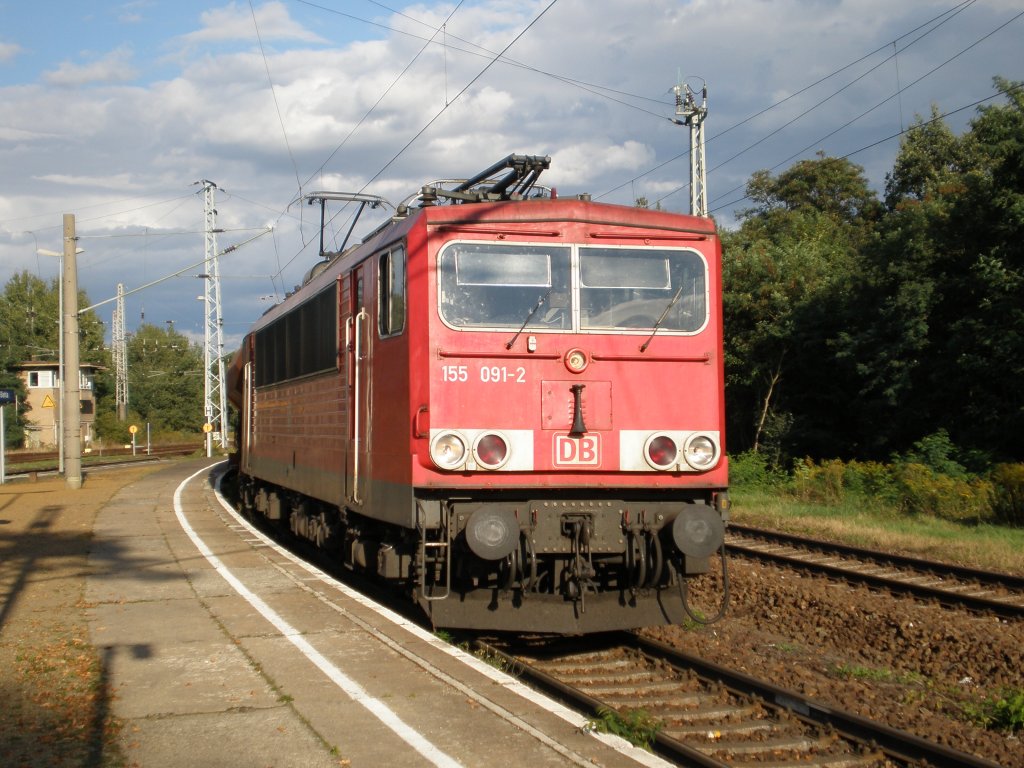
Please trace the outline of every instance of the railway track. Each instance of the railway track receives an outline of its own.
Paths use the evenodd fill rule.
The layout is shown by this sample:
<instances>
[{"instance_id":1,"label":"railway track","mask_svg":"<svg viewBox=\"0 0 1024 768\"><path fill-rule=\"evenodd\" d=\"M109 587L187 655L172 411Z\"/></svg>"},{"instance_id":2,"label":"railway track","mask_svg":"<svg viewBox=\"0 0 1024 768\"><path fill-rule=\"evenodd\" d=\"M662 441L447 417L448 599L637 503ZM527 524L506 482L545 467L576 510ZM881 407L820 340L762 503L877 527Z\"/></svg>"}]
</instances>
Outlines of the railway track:
<instances>
[{"instance_id":1,"label":"railway track","mask_svg":"<svg viewBox=\"0 0 1024 768\"><path fill-rule=\"evenodd\" d=\"M532 646L504 647L477 641L477 651L497 658L515 674L570 705L601 719L611 710L627 721L630 714L639 712L661 726L650 747L663 758L681 765L712 766L820 766L824 768L912 765L940 767L997 768L996 763L966 754L821 703L744 674L705 661L628 632L608 637L538 641Z\"/></svg>"},{"instance_id":2,"label":"railway track","mask_svg":"<svg viewBox=\"0 0 1024 768\"><path fill-rule=\"evenodd\" d=\"M730 524L727 530L726 545L731 554L824 574L832 577L933 601L949 606L965 608L1006 618L1024 618L1024 577L871 550L740 525Z\"/></svg>"},{"instance_id":3,"label":"railway track","mask_svg":"<svg viewBox=\"0 0 1024 768\"><path fill-rule=\"evenodd\" d=\"M156 459L162 457L188 455L202 448L201 444L189 443L154 446L147 453L145 448L136 448L134 456L131 448L105 448L102 453L94 452L82 455L82 463L85 468L93 468L123 463L126 457L135 462ZM9 454L6 458L6 476L10 478L22 476L44 474L58 471L59 459L57 451L40 451Z\"/></svg>"},{"instance_id":4,"label":"railway track","mask_svg":"<svg viewBox=\"0 0 1024 768\"><path fill-rule=\"evenodd\" d=\"M999 768L997 763L967 754L808 698L799 693L701 659L633 633L614 633L606 635L557 638L547 636L525 641L504 636L488 641L469 639L481 656L495 659L504 670L594 719L595 723L616 711L627 722L631 713L643 712L646 719L661 726L650 748L664 759L685 766L743 766L847 768L873 768L877 766L931 766L935 768ZM297 552L393 606L393 594L332 562L300 540L288 539ZM423 617L405 605L405 614L418 622Z\"/></svg>"}]
</instances>

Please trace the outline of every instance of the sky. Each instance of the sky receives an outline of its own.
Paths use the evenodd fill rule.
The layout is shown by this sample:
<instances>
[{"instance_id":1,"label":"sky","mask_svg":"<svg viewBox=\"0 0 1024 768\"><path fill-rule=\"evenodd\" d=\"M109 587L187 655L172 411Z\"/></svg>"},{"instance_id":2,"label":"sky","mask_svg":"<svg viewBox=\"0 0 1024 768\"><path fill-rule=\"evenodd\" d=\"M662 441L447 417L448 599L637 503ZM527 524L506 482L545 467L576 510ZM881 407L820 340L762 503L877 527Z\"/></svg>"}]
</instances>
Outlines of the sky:
<instances>
[{"instance_id":1,"label":"sky","mask_svg":"<svg viewBox=\"0 0 1024 768\"><path fill-rule=\"evenodd\" d=\"M62 215L74 213L79 241L79 282L109 330L118 283L124 285L126 329L167 323L201 343L204 331L205 211L202 180L215 182L216 217L225 349L231 351L257 317L294 288L318 258L319 213L300 199L317 191L364 192L399 203L434 179L470 177L512 153L550 155L553 163L540 181L563 195L589 193L600 202L630 204L641 197L670 211L689 212L689 129L676 123L674 87L686 82L699 96L707 86L706 154L708 206L723 228L735 227L749 176L762 168L776 173L820 153L857 162L880 193L899 147L899 134L936 107L956 133L966 130L979 102L998 105L992 77L1024 80L1024 3L1007 0L478 0L403 4L398 0L277 0L273 1L153 0L30 3L0 0L0 286L25 269L47 281L57 277L60 260L38 252L62 250ZM326 245L334 249L348 227L350 212L335 207ZM363 235L383 220L367 211L355 231Z\"/></svg>"}]
</instances>

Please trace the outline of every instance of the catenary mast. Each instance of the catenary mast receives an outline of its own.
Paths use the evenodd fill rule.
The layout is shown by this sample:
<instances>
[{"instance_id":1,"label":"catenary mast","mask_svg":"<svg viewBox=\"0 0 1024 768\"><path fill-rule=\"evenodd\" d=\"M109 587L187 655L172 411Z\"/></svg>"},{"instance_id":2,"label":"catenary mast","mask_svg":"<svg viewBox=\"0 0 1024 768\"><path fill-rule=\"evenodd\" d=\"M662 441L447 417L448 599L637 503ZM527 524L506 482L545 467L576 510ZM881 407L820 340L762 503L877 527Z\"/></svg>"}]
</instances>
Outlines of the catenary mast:
<instances>
[{"instance_id":1,"label":"catenary mast","mask_svg":"<svg viewBox=\"0 0 1024 768\"><path fill-rule=\"evenodd\" d=\"M204 277L204 313L205 317L204 348L204 412L208 431L206 441L208 457L211 452L211 440L217 440L221 448L227 448L227 411L223 354L223 345L220 280L218 260L215 197L216 183L205 179L195 183L203 186L205 218L205 273L199 276Z\"/></svg>"},{"instance_id":2,"label":"catenary mast","mask_svg":"<svg viewBox=\"0 0 1024 768\"><path fill-rule=\"evenodd\" d=\"M115 371L115 392L116 414L119 421L126 421L128 417L128 387L127 364L127 342L125 330L124 285L120 282L117 286L117 299L112 320L112 348Z\"/></svg>"},{"instance_id":3,"label":"catenary mast","mask_svg":"<svg viewBox=\"0 0 1024 768\"><path fill-rule=\"evenodd\" d=\"M698 107L693 92L687 83L674 86L676 102L676 114L683 119L674 121L690 127L690 168L691 172L690 191L690 214L698 216L708 217L708 203L706 189L705 144L703 124L707 114L707 88L705 83L702 90L702 102Z\"/></svg>"}]
</instances>

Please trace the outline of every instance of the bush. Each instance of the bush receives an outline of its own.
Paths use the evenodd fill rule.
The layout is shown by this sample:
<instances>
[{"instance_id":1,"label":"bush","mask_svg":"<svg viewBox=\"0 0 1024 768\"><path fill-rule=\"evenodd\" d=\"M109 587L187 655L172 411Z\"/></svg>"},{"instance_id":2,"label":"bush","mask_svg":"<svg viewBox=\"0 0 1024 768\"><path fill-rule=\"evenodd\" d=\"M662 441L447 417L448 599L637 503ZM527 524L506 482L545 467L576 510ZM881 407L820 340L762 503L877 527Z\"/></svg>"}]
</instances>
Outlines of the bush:
<instances>
[{"instance_id":1,"label":"bush","mask_svg":"<svg viewBox=\"0 0 1024 768\"><path fill-rule=\"evenodd\" d=\"M1014 526L1024 526L1024 464L998 464L994 468L989 477L992 486L991 505L994 518L999 522Z\"/></svg>"},{"instance_id":2,"label":"bush","mask_svg":"<svg viewBox=\"0 0 1024 768\"><path fill-rule=\"evenodd\" d=\"M923 465L937 473L954 478L962 479L968 476L966 468L952 457L961 453L950 439L948 433L945 429L941 429L936 432L914 443L912 450L901 456L893 457L894 463Z\"/></svg>"},{"instance_id":3,"label":"bush","mask_svg":"<svg viewBox=\"0 0 1024 768\"><path fill-rule=\"evenodd\" d=\"M846 465L844 475L844 483L849 492L895 507L900 505L900 489L892 466L875 462L865 462L851 461Z\"/></svg>"},{"instance_id":4,"label":"bush","mask_svg":"<svg viewBox=\"0 0 1024 768\"><path fill-rule=\"evenodd\" d=\"M787 482L788 478L771 465L766 455L758 452L749 451L729 457L729 481L731 486L752 489L759 489L774 488Z\"/></svg>"},{"instance_id":5,"label":"bush","mask_svg":"<svg viewBox=\"0 0 1024 768\"><path fill-rule=\"evenodd\" d=\"M901 500L901 489L896 480L893 466L872 462L829 460L818 463L806 458L794 466L790 491L799 500L829 504L839 504L851 495L875 506L879 504L899 507Z\"/></svg>"},{"instance_id":6,"label":"bush","mask_svg":"<svg viewBox=\"0 0 1024 768\"><path fill-rule=\"evenodd\" d=\"M828 504L836 504L843 500L844 495L844 486L845 464L839 460L827 460L818 464L807 458L794 465L791 491L795 497L803 501L818 502Z\"/></svg>"},{"instance_id":7,"label":"bush","mask_svg":"<svg viewBox=\"0 0 1024 768\"><path fill-rule=\"evenodd\" d=\"M988 481L977 477L965 478L952 477L939 473L924 465L916 463L904 463L895 466L896 478L899 488L901 509L907 513L929 515L961 523L977 523L990 521L992 517L992 484Z\"/></svg>"}]
</instances>

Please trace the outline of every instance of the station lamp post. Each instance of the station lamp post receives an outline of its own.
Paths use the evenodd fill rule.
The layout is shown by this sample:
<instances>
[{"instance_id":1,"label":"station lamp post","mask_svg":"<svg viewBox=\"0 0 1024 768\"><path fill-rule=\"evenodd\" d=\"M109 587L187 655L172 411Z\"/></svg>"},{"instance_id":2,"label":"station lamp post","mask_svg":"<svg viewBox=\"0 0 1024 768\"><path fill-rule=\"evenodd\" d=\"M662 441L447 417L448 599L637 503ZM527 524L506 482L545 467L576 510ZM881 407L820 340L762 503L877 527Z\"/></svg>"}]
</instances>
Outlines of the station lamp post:
<instances>
[{"instance_id":1,"label":"station lamp post","mask_svg":"<svg viewBox=\"0 0 1024 768\"><path fill-rule=\"evenodd\" d=\"M84 251L76 246L77 240L74 214L65 214L63 218L64 247L62 253L37 248L39 255L54 256L60 259L61 280L59 290L59 330L58 377L61 390L60 422L61 426L58 443L60 472L64 475L67 486L73 489L79 489L82 483L81 468L80 369L78 307L77 254Z\"/></svg>"}]
</instances>

